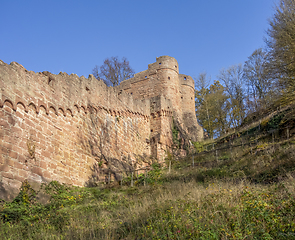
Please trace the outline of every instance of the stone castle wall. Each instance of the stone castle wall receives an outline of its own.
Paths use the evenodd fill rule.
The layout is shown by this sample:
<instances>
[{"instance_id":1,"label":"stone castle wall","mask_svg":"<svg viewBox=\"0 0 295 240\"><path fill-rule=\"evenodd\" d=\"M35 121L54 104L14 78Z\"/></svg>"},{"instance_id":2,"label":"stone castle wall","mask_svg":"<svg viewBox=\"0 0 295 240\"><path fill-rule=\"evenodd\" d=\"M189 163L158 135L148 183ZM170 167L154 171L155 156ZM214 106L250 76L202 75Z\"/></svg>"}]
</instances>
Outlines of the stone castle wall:
<instances>
[{"instance_id":1,"label":"stone castle wall","mask_svg":"<svg viewBox=\"0 0 295 240\"><path fill-rule=\"evenodd\" d=\"M175 58L167 56L161 56L156 59L156 62L148 65L148 69L139 73L135 74L133 78L123 81L120 85L116 87L119 91L124 91L132 95L136 99L140 100L147 99L151 99L151 107L155 101L162 106L161 109L165 109L171 112L169 120L164 117L160 119L155 118L151 118L151 125L155 125L162 130L158 131L153 131L152 137L155 137L157 146L152 146L158 149L157 152L157 157L162 159L165 154L166 150L170 148L172 144L172 136L171 129L172 125L171 116L173 116L174 121L182 131L182 133L188 140L195 141L200 141L203 137L203 130L197 121L195 113L195 96L194 81L189 75L179 74L179 68L178 63ZM152 100L156 97L162 95L161 102ZM153 109L151 108L151 115L156 116L152 113ZM164 113L160 115L164 116ZM158 123L154 123L155 120ZM153 130L151 126L151 131Z\"/></svg>"},{"instance_id":2,"label":"stone castle wall","mask_svg":"<svg viewBox=\"0 0 295 240\"><path fill-rule=\"evenodd\" d=\"M157 59L156 63L150 64L148 70L137 74L131 79L125 81L116 87L108 87L102 82L90 75L88 79L72 74L62 73L55 75L48 72L36 73L27 70L19 64L15 63L7 64L0 60L0 198L10 199L14 197L23 180L28 179L38 183L56 180L65 183L83 186L93 180L104 177L103 169L111 169L116 177L115 171L135 169L150 164L149 156L153 156L163 161L167 149L172 147L172 132L173 116L185 130L191 125L201 131L198 127L190 99L193 95L193 87L189 81L182 83L180 79L186 76L178 74L178 64L174 58L164 56ZM196 137L201 139L202 135Z\"/></svg>"}]
</instances>

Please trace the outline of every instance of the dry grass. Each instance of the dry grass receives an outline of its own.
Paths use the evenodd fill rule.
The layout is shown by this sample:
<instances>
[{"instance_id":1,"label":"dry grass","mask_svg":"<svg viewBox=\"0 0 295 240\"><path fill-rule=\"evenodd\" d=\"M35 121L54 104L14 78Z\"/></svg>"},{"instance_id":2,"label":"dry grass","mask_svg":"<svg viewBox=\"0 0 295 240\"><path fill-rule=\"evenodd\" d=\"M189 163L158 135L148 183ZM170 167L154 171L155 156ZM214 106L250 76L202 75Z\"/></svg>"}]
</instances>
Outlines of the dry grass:
<instances>
[{"instance_id":1,"label":"dry grass","mask_svg":"<svg viewBox=\"0 0 295 240\"><path fill-rule=\"evenodd\" d=\"M61 191L55 197L51 204L46 206L40 205L33 206L28 203L13 204L3 203L0 207L0 236L6 239L295 239L295 188L294 169L295 151L292 142L283 142L275 148L267 144L257 152L253 147L252 154L249 147L235 149L230 153L226 151L220 153L218 162L214 154L199 159L195 158L196 168L187 168L191 163L191 158L173 163L171 173L164 169L150 175L153 181L147 186L138 186L131 188L126 186L110 189L88 188L65 188L56 184ZM21 218L14 217L20 210L25 217Z\"/></svg>"}]
</instances>

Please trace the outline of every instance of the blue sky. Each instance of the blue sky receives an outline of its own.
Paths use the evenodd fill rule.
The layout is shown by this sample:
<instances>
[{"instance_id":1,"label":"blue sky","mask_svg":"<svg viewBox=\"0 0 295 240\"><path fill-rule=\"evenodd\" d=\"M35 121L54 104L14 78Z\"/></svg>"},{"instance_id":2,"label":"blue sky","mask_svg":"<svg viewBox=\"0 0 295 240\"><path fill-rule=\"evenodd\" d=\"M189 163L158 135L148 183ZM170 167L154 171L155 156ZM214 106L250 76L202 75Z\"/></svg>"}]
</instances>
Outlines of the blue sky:
<instances>
[{"instance_id":1,"label":"blue sky","mask_svg":"<svg viewBox=\"0 0 295 240\"><path fill-rule=\"evenodd\" d=\"M226 68L232 65L245 62L255 49L265 46L263 39L268 26L268 19L272 17L275 3L279 0L161 0L156 1L130 0L103 0L86 0L82 1L68 0L40 0L36 1L26 0L0 0L1 23L0 32L0 59L7 63L15 61L21 64L28 70L37 72L48 71L57 74L61 71L69 74L74 73L88 77L95 65L101 65L104 59L111 56L126 57L135 71L139 72L147 69L147 64L155 62L155 58L164 55L168 55L176 58L179 64L180 73L196 76L200 73L206 71L214 80L222 68Z\"/></svg>"}]
</instances>

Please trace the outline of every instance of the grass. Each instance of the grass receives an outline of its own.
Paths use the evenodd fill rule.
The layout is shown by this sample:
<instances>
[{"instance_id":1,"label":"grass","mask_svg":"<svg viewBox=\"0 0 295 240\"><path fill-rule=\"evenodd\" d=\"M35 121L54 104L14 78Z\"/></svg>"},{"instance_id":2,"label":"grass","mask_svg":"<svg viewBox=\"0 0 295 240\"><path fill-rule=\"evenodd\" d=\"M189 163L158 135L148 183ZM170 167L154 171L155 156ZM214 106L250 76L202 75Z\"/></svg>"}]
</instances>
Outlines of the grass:
<instances>
[{"instance_id":1,"label":"grass","mask_svg":"<svg viewBox=\"0 0 295 240\"><path fill-rule=\"evenodd\" d=\"M128 187L128 178L123 186L82 188L68 186L53 182L42 188L51 199L47 204L38 203L36 199L37 193L33 191L27 182L24 183L18 197L12 202L0 202L0 235L2 239L295 239L295 167L294 140L279 143L274 146L260 143L256 149L248 147L235 148L231 152L225 150L219 153L217 159L215 153L203 155L194 158L196 167L191 169L191 157L172 162L172 168L170 173L165 169L156 168L148 174L147 186L143 186L142 178L135 182L136 187Z\"/></svg>"}]
</instances>

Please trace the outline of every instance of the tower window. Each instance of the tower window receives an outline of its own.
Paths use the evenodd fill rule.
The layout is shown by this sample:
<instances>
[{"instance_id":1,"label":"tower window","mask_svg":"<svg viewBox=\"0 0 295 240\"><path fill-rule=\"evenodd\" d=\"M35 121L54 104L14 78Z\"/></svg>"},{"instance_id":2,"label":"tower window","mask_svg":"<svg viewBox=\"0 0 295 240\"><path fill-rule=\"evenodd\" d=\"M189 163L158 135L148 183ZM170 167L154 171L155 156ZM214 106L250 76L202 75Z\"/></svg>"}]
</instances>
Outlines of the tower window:
<instances>
[{"instance_id":1,"label":"tower window","mask_svg":"<svg viewBox=\"0 0 295 240\"><path fill-rule=\"evenodd\" d=\"M168 75L168 80L170 80L170 77Z\"/></svg>"},{"instance_id":2,"label":"tower window","mask_svg":"<svg viewBox=\"0 0 295 240\"><path fill-rule=\"evenodd\" d=\"M184 76L184 80L187 80L186 76L185 78Z\"/></svg>"},{"instance_id":3,"label":"tower window","mask_svg":"<svg viewBox=\"0 0 295 240\"><path fill-rule=\"evenodd\" d=\"M177 66L175 65L176 70L177 68Z\"/></svg>"},{"instance_id":4,"label":"tower window","mask_svg":"<svg viewBox=\"0 0 295 240\"><path fill-rule=\"evenodd\" d=\"M158 64L161 65L161 62Z\"/></svg>"},{"instance_id":5,"label":"tower window","mask_svg":"<svg viewBox=\"0 0 295 240\"><path fill-rule=\"evenodd\" d=\"M147 76L144 77L147 78Z\"/></svg>"}]
</instances>

